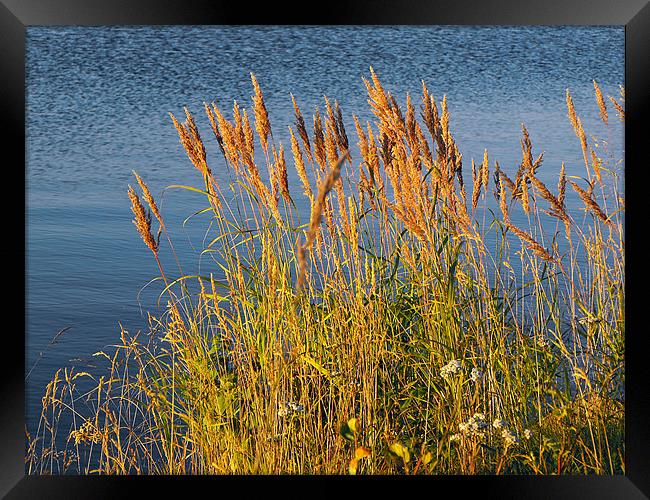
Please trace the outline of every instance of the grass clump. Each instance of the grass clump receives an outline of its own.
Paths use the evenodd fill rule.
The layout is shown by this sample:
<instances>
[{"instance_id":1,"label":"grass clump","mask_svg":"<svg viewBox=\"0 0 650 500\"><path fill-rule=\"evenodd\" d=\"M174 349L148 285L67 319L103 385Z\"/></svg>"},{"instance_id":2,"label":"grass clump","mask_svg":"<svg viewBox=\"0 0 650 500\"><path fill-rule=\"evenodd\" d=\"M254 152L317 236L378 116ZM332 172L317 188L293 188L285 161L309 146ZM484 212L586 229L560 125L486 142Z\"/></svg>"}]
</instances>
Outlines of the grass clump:
<instances>
[{"instance_id":1,"label":"grass clump","mask_svg":"<svg viewBox=\"0 0 650 500\"><path fill-rule=\"evenodd\" d=\"M216 104L204 105L213 133L231 174L228 186L218 183L193 116L187 109L183 123L171 115L182 144L203 182L202 189L185 187L203 194L211 223L203 254L213 259L210 275L168 279L158 257L165 222L145 182L136 174L146 204L129 188L136 228L155 257L165 283L166 313L150 318L150 335L122 333L112 352L97 353L109 366L104 376L61 369L46 389L38 433L28 440L28 473L303 474L616 474L624 472L624 276L623 201L616 159L598 156L595 141L588 140L567 90L568 115L583 150L586 177L569 180L562 164L557 186L548 187L538 176L544 155L535 153L528 131L522 126L522 162L510 175L487 155L468 170L452 134L446 98L436 101L423 82L420 108L417 112L410 95L401 107L372 70L366 86L375 121L363 124L355 115L356 145L350 144L340 105L325 98L325 113L315 112L311 134L294 96L295 126L290 128L291 155L301 189L290 186L284 147L275 142L262 91L255 77L252 113L234 104L230 120ZM609 121L605 99L594 81L601 119ZM295 201L303 196L309 207L308 219ZM154 214L161 228L154 238L150 213ZM623 104L610 97L623 120ZM63 433L63 415L72 427Z\"/></svg>"}]
</instances>

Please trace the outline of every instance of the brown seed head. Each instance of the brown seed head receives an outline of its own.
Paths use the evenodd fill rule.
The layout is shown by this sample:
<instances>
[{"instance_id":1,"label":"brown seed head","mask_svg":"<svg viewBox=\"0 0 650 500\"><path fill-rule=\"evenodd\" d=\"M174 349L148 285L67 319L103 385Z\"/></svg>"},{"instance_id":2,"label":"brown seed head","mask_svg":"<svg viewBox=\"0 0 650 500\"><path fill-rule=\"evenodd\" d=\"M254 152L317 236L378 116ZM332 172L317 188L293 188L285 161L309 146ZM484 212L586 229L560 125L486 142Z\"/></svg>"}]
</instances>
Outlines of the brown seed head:
<instances>
[{"instance_id":1,"label":"brown seed head","mask_svg":"<svg viewBox=\"0 0 650 500\"><path fill-rule=\"evenodd\" d=\"M254 95L252 96L253 102L253 108L255 116L256 125L256 129L260 138L261 143L264 150L268 152L268 137L272 135L271 127L267 109L264 101L264 97L254 74L251 72L251 79L254 89Z\"/></svg>"},{"instance_id":2,"label":"brown seed head","mask_svg":"<svg viewBox=\"0 0 650 500\"><path fill-rule=\"evenodd\" d=\"M600 113L600 117L605 124L608 124L608 115L604 98L600 89L595 80L593 80L593 84L595 92L596 98Z\"/></svg>"},{"instance_id":3,"label":"brown seed head","mask_svg":"<svg viewBox=\"0 0 650 500\"><path fill-rule=\"evenodd\" d=\"M148 187L137 173L138 172L133 171L134 176L135 176L137 181L143 192L143 196L147 202L152 212L163 228L164 224L161 214L153 197L150 192Z\"/></svg>"},{"instance_id":4,"label":"brown seed head","mask_svg":"<svg viewBox=\"0 0 650 500\"><path fill-rule=\"evenodd\" d=\"M131 209L134 215L133 223L144 242L151 251L156 255L158 246L151 232L151 214L146 212L138 196L132 187L129 184L128 191L128 195L131 201Z\"/></svg>"}]
</instances>

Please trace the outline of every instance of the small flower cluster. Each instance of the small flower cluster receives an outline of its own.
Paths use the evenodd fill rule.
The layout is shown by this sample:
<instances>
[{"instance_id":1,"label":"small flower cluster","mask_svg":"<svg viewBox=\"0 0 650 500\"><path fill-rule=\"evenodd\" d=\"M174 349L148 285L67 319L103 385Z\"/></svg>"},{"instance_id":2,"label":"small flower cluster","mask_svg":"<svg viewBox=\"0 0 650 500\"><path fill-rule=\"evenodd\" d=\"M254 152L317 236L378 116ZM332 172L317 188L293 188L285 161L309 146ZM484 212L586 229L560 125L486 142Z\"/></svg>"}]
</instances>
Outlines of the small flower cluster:
<instances>
[{"instance_id":1,"label":"small flower cluster","mask_svg":"<svg viewBox=\"0 0 650 500\"><path fill-rule=\"evenodd\" d=\"M305 411L305 409L303 405L293 402L284 402L279 405L278 416L283 417L289 416L294 413L301 413Z\"/></svg>"},{"instance_id":2,"label":"small flower cluster","mask_svg":"<svg viewBox=\"0 0 650 500\"><path fill-rule=\"evenodd\" d=\"M507 448L508 447L518 444L520 442L519 438L516 433L509 429L508 424L504 421L500 419L495 419L492 425L497 431L501 431L501 436ZM529 429L525 429L523 434L524 438L528 440L532 437L532 433Z\"/></svg>"},{"instance_id":3,"label":"small flower cluster","mask_svg":"<svg viewBox=\"0 0 650 500\"><path fill-rule=\"evenodd\" d=\"M498 430L502 430L507 428L507 426L506 422L500 419L495 419L492 424L494 428Z\"/></svg>"},{"instance_id":4,"label":"small flower cluster","mask_svg":"<svg viewBox=\"0 0 650 500\"><path fill-rule=\"evenodd\" d=\"M461 372L461 361L456 359L450 361L444 366L440 369L440 376L445 379L451 378ZM470 374L470 379L475 383L477 383L483 379L483 374L482 370L477 367L472 367Z\"/></svg>"},{"instance_id":5,"label":"small flower cluster","mask_svg":"<svg viewBox=\"0 0 650 500\"><path fill-rule=\"evenodd\" d=\"M485 415L481 413L476 413L467 421L458 425L459 432L450 436L450 442L457 442L469 438L480 439L485 438L491 426L487 423ZM495 419L492 423L491 427L500 434L506 448L520 443L519 438L515 432L511 430L506 422L501 419ZM527 440L531 439L532 433L529 429L525 429L522 436Z\"/></svg>"},{"instance_id":6,"label":"small flower cluster","mask_svg":"<svg viewBox=\"0 0 650 500\"><path fill-rule=\"evenodd\" d=\"M459 424L459 429L461 437L469 437L480 438L484 436L487 428L489 427L484 414L480 413L475 413L468 421L463 423Z\"/></svg>"},{"instance_id":7,"label":"small flower cluster","mask_svg":"<svg viewBox=\"0 0 650 500\"><path fill-rule=\"evenodd\" d=\"M514 445L519 443L519 440L517 436L513 432L506 428L505 427L502 431L501 436L503 439L506 446L507 447Z\"/></svg>"},{"instance_id":8,"label":"small flower cluster","mask_svg":"<svg viewBox=\"0 0 650 500\"><path fill-rule=\"evenodd\" d=\"M461 368L461 361L454 359L441 368L440 374L443 378L447 379L455 375L460 372Z\"/></svg>"}]
</instances>

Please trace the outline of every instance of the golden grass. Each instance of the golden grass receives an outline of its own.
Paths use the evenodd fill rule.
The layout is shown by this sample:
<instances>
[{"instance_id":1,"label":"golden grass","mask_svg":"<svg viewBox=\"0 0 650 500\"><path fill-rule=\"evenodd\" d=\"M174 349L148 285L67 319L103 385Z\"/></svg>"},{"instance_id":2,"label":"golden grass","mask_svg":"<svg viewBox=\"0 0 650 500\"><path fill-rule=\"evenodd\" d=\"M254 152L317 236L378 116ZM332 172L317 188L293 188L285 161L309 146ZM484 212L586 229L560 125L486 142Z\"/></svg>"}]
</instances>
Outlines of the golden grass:
<instances>
[{"instance_id":1,"label":"golden grass","mask_svg":"<svg viewBox=\"0 0 650 500\"><path fill-rule=\"evenodd\" d=\"M351 149L340 104L325 98L324 113L314 112L311 132L293 95L294 125L290 130L291 153L301 189L292 188L282 144L275 141L260 84L251 74L256 138L246 110L235 103L229 120L215 103L203 106L224 159L234 176L227 187L236 195L226 200L211 168L192 114L187 110L184 124L171 117L189 160L201 175L213 232L204 253L214 259L209 276L181 276L169 284L159 260L160 244L152 235L151 217L132 188L128 189L137 230L159 264L170 302L162 317L149 316L150 335L122 333L113 351L96 353L107 364L105 375L59 370L45 391L40 428L29 439L26 460L28 473L315 474L617 474L625 471L623 431L624 266L623 209L615 158L599 158L566 91L567 114L583 151L588 189L569 179L562 163L555 194L541 179L542 154L536 154L527 128L522 125L521 162L511 178L485 151L481 162L464 159L456 143L446 97L437 103L423 81L419 108L409 95L402 107L372 69L365 84L374 120L364 124L354 115L358 156ZM135 174L147 204L165 233L164 219L145 181ZM594 81L596 104L605 125L610 126L602 92ZM309 217L295 208L301 191L310 205ZM487 221L494 193L501 215ZM570 208L579 202L586 208L582 222ZM64 432L64 417L72 421L72 430ZM470 163L472 179L462 171ZM254 154L257 141L264 156Z\"/></svg>"}]
</instances>

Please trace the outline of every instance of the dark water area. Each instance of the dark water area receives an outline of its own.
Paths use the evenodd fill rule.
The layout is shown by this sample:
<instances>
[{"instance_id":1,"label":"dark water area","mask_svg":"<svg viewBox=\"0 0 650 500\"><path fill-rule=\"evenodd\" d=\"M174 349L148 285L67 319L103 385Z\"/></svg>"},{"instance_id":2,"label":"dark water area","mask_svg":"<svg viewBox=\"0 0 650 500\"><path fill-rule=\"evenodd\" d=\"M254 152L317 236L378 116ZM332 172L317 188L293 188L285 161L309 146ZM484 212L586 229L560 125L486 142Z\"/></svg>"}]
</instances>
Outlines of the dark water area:
<instances>
[{"instance_id":1,"label":"dark water area","mask_svg":"<svg viewBox=\"0 0 650 500\"><path fill-rule=\"evenodd\" d=\"M158 274L155 262L135 231L126 190L135 168L159 199L165 187L175 183L200 186L201 180L182 149L168 114L182 115L184 105L194 112L208 149L208 159L218 180L228 183L225 166L202 109L204 102L216 101L223 109L231 109L233 100L250 108L252 90L249 73L254 71L264 92L276 142L282 142L289 153L288 126L293 123L292 92L307 118L317 108L324 109L323 95L340 102L351 143L356 141L352 116L356 113L363 122L372 118L362 80L373 66L384 86L403 104L408 91L418 106L422 79L437 99L447 94L452 130L468 168L472 157L480 163L485 148L509 175L514 173L521 159L521 122L529 129L535 154L546 151L539 178L554 187L563 161L569 176L585 176L581 150L566 114L565 91L568 87L587 133L604 140L615 159L623 157L623 127L612 112L607 130L598 117L591 80L597 80L604 94L619 97L619 85L624 84L624 27L116 27L104 28L36 27L27 29L27 289L26 374L37 363L26 382L28 428L35 429L44 387L58 367L76 364L119 340L120 322L130 333L146 328L146 310L154 310L161 287L157 281L141 289ZM186 274L210 273L209 261L198 259L208 219L200 216L183 226L183 219L206 206L200 195L178 190L166 190L162 198L162 209ZM56 332L70 326L54 345L44 351ZM172 270L174 262L169 252L162 254L165 265ZM299 186L290 167L290 184Z\"/></svg>"}]
</instances>

